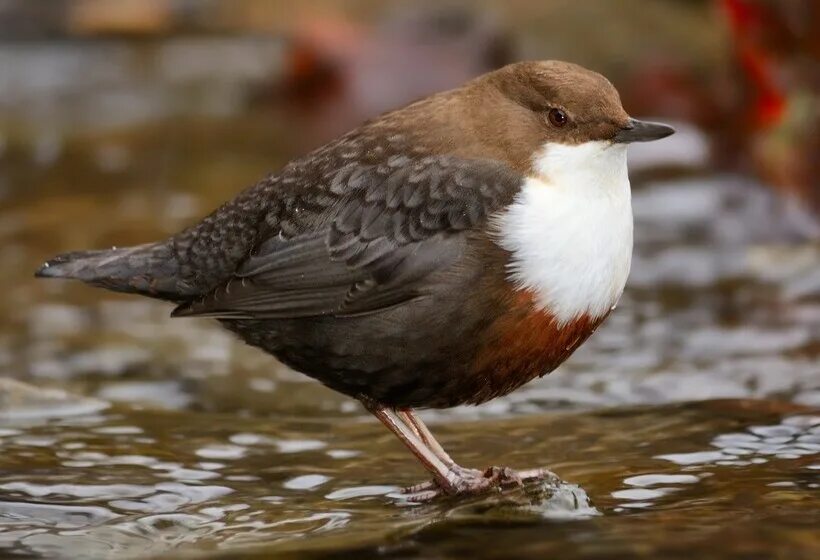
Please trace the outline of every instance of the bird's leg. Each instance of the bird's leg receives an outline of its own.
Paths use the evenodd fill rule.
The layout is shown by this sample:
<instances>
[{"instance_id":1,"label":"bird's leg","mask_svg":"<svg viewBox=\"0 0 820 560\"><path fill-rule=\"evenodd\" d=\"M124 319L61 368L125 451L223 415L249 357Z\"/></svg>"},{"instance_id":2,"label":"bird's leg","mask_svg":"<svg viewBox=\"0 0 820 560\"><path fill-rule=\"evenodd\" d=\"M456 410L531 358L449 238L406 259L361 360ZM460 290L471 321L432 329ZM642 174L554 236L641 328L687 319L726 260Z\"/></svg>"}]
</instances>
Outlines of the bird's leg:
<instances>
[{"instance_id":1,"label":"bird's leg","mask_svg":"<svg viewBox=\"0 0 820 560\"><path fill-rule=\"evenodd\" d=\"M412 409L398 409L396 413L408 427L410 427L414 432L435 455L448 465L453 465L455 462L437 441L427 427L415 413Z\"/></svg>"},{"instance_id":2,"label":"bird's leg","mask_svg":"<svg viewBox=\"0 0 820 560\"><path fill-rule=\"evenodd\" d=\"M410 427L432 452L453 470L463 477L467 478L471 477L482 476L482 472L478 470L462 467L456 463L444 449L418 415L411 409L405 409L396 411L400 418Z\"/></svg>"},{"instance_id":3,"label":"bird's leg","mask_svg":"<svg viewBox=\"0 0 820 560\"><path fill-rule=\"evenodd\" d=\"M428 447L434 453L455 472L464 478L479 478L483 477L502 485L519 484L529 480L546 478L553 475L549 470L541 468L516 471L508 467L489 467L483 471L462 467L455 462L437 441L429 429L412 409L398 411L399 416L407 423L412 426L413 430ZM426 486L422 484L417 487Z\"/></svg>"},{"instance_id":4,"label":"bird's leg","mask_svg":"<svg viewBox=\"0 0 820 560\"><path fill-rule=\"evenodd\" d=\"M428 448L413 428L409 427L394 410L365 401L363 401L367 409L401 440L405 445L419 460L428 471L433 475L436 487L445 493L453 495L459 493L463 488L466 482L455 471L432 451ZM435 497L439 492L437 492L429 498ZM426 499L428 495L421 498Z\"/></svg>"},{"instance_id":5,"label":"bird's leg","mask_svg":"<svg viewBox=\"0 0 820 560\"><path fill-rule=\"evenodd\" d=\"M518 471L505 467L491 467L483 471L465 468L457 465L436 440L430 431L412 410L407 409L399 411L362 399L363 405L403 442L433 476L433 481L419 484L406 488L402 492L409 495L408 499L415 501L427 501L442 495L476 494L495 488L507 486L520 485L529 480L538 480L555 476L547 469L535 469L524 471Z\"/></svg>"}]
</instances>

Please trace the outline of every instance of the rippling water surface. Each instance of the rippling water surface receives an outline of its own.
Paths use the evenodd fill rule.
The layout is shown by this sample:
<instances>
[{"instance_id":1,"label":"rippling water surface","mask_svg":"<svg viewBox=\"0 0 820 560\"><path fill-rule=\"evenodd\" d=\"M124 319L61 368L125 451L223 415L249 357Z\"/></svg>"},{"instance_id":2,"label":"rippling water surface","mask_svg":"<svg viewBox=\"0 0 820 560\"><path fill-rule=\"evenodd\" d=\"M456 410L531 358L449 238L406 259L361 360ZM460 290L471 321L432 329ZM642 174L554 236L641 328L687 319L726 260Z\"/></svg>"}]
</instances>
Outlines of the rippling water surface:
<instances>
[{"instance_id":1,"label":"rippling water surface","mask_svg":"<svg viewBox=\"0 0 820 560\"><path fill-rule=\"evenodd\" d=\"M394 493L399 486L417 482L425 474L394 438L354 403L246 348L209 321L168 319L168 306L66 283L34 281L30 272L47 256L67 249L139 243L164 236L187 224L280 163L287 152L268 114L247 117L164 120L103 133L49 134L33 131L0 143L0 329L0 521L0 552L73 558L220 557L342 557L619 558L629 555L650 557L817 558L820 551L820 251L764 186L734 176L694 175L639 182L635 185L636 251L629 289L606 325L570 361L553 374L482 407L424 413L446 447L465 465L549 466L561 479L496 495L424 505L408 504Z\"/></svg>"}]
</instances>

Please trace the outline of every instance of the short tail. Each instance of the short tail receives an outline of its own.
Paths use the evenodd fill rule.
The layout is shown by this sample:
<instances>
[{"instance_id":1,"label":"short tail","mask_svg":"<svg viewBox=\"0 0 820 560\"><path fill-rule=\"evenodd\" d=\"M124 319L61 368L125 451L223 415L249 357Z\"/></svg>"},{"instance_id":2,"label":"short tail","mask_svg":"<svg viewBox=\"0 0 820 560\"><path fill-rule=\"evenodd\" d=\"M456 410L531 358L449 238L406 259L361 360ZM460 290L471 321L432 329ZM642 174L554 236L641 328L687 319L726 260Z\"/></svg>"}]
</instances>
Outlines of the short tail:
<instances>
[{"instance_id":1,"label":"short tail","mask_svg":"<svg viewBox=\"0 0 820 560\"><path fill-rule=\"evenodd\" d=\"M36 277L77 279L92 285L119 292L134 293L162 299L177 301L186 297L178 275L179 265L168 243L155 243L131 247L114 248L107 250L77 251L59 255L43 264L35 273Z\"/></svg>"}]
</instances>

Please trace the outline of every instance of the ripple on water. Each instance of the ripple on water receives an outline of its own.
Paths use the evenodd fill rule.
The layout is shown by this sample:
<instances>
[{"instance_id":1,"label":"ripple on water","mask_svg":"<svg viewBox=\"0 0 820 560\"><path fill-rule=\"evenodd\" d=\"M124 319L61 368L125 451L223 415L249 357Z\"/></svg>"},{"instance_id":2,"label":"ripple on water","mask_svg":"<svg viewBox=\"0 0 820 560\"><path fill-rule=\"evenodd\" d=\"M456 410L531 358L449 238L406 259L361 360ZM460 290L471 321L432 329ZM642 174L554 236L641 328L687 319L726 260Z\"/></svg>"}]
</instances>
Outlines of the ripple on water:
<instances>
[{"instance_id":1,"label":"ripple on water","mask_svg":"<svg viewBox=\"0 0 820 560\"><path fill-rule=\"evenodd\" d=\"M327 450L326 454L330 457L334 459L349 459L357 456L361 454L361 452L353 450L337 449Z\"/></svg>"},{"instance_id":2,"label":"ripple on water","mask_svg":"<svg viewBox=\"0 0 820 560\"><path fill-rule=\"evenodd\" d=\"M714 436L710 443L711 449L680 453L669 453L656 456L656 458L671 462L689 471L697 471L709 466L740 467L763 464L772 459L794 459L820 453L820 443L816 442L820 428L820 416L806 415L797 415L784 418L779 424L749 426L746 431L728 432ZM610 495L620 502L614 511L626 509L645 509L653 506L658 501L682 489L687 485L698 484L704 475L685 473L654 473L632 476L624 479L623 483L627 488L614 491ZM792 481L779 481L768 486L791 488L798 486Z\"/></svg>"},{"instance_id":3,"label":"ripple on water","mask_svg":"<svg viewBox=\"0 0 820 560\"><path fill-rule=\"evenodd\" d=\"M806 415L786 417L780 424L764 426L751 426L744 432L735 432L717 435L711 442L711 446L718 450L711 450L660 455L656 458L667 460L682 466L699 466L711 464L741 466L766 462L772 458L781 459L795 459L820 452L820 446L817 436L820 431L820 416Z\"/></svg>"},{"instance_id":4,"label":"ripple on water","mask_svg":"<svg viewBox=\"0 0 820 560\"><path fill-rule=\"evenodd\" d=\"M117 500L110 503L112 507L129 511L146 512L174 512L184 506L202 503L222 497L232 493L233 489L223 486L197 486L178 483L159 483L153 487L154 494L141 500Z\"/></svg>"},{"instance_id":5,"label":"ripple on water","mask_svg":"<svg viewBox=\"0 0 820 560\"><path fill-rule=\"evenodd\" d=\"M283 486L288 489L295 490L310 490L318 487L330 480L330 477L317 474L310 474L295 477L288 480L283 483Z\"/></svg>"},{"instance_id":6,"label":"ripple on water","mask_svg":"<svg viewBox=\"0 0 820 560\"><path fill-rule=\"evenodd\" d=\"M331 492L324 497L330 500L347 500L361 498L367 498L385 496L400 489L395 486L390 486L370 485L368 486L363 486L344 488Z\"/></svg>"},{"instance_id":7,"label":"ripple on water","mask_svg":"<svg viewBox=\"0 0 820 560\"><path fill-rule=\"evenodd\" d=\"M674 491L676 489L669 487L671 488L664 488L648 489L644 488L620 490L612 493L612 496L618 499L633 500L631 501L645 502L659 498Z\"/></svg>"},{"instance_id":8,"label":"ripple on water","mask_svg":"<svg viewBox=\"0 0 820 560\"><path fill-rule=\"evenodd\" d=\"M49 497L62 497L95 498L101 500L138 497L148 495L154 492L155 488L149 485L123 484L96 485L92 484L39 484L20 481L0 484L0 489L12 492L19 492L36 498Z\"/></svg>"},{"instance_id":9,"label":"ripple on water","mask_svg":"<svg viewBox=\"0 0 820 560\"><path fill-rule=\"evenodd\" d=\"M121 516L106 508L98 506L79 506L59 504L46 504L26 502L0 501L0 518L6 526L29 524L37 526L51 527L57 529L71 529L96 525L108 522Z\"/></svg>"},{"instance_id":10,"label":"ripple on water","mask_svg":"<svg viewBox=\"0 0 820 560\"><path fill-rule=\"evenodd\" d=\"M102 434L119 435L133 435L142 434L143 430L136 426L105 426L92 430L96 433Z\"/></svg>"},{"instance_id":11,"label":"ripple on water","mask_svg":"<svg viewBox=\"0 0 820 560\"><path fill-rule=\"evenodd\" d=\"M627 478L623 481L629 488L612 492L611 497L622 501L616 511L622 508L635 509L641 509L651 507L659 499L683 488L682 486L670 486L693 484L699 482L700 478L694 475L682 474L653 474L640 475Z\"/></svg>"},{"instance_id":12,"label":"ripple on water","mask_svg":"<svg viewBox=\"0 0 820 560\"><path fill-rule=\"evenodd\" d=\"M646 474L644 475L633 476L624 480L625 484L635 487L645 487L654 486L662 484L692 484L696 483L700 480L697 476L689 474Z\"/></svg>"},{"instance_id":13,"label":"ripple on water","mask_svg":"<svg viewBox=\"0 0 820 560\"><path fill-rule=\"evenodd\" d=\"M230 436L229 441L234 444L242 446L267 445L275 446L279 453L295 453L318 450L326 447L326 443L322 441L314 439L280 439L267 437L253 433L240 433Z\"/></svg>"},{"instance_id":14,"label":"ripple on water","mask_svg":"<svg viewBox=\"0 0 820 560\"><path fill-rule=\"evenodd\" d=\"M196 450L196 455L206 459L217 459L228 460L239 459L245 456L248 450L246 447L238 445L222 444L214 444L202 447Z\"/></svg>"}]
</instances>

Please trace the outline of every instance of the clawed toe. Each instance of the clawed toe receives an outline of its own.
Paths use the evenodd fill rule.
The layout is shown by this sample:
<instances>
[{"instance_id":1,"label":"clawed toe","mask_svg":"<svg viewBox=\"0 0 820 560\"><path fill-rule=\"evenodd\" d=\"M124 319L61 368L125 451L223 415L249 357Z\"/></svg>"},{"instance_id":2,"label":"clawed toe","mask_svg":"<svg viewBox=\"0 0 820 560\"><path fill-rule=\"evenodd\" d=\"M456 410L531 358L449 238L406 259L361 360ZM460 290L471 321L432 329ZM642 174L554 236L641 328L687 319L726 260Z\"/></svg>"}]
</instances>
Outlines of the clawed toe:
<instances>
[{"instance_id":1,"label":"clawed toe","mask_svg":"<svg viewBox=\"0 0 820 560\"><path fill-rule=\"evenodd\" d=\"M444 485L435 480L425 482L404 488L401 492L409 502L427 502L442 496L477 495L491 490L519 486L523 486L526 482L542 480L556 477L553 473L546 469L533 469L517 471L508 467L492 466L483 471L458 467L454 468L452 472L454 476Z\"/></svg>"},{"instance_id":2,"label":"clawed toe","mask_svg":"<svg viewBox=\"0 0 820 560\"><path fill-rule=\"evenodd\" d=\"M400 490L400 493L406 495L412 495L419 494L434 490L438 490L440 488L437 482L433 480L428 481L405 487Z\"/></svg>"},{"instance_id":3,"label":"clawed toe","mask_svg":"<svg viewBox=\"0 0 820 560\"><path fill-rule=\"evenodd\" d=\"M501 467L493 466L485 470L484 477L493 483L498 486L519 486L523 485L523 480L516 471L508 467Z\"/></svg>"},{"instance_id":4,"label":"clawed toe","mask_svg":"<svg viewBox=\"0 0 820 560\"><path fill-rule=\"evenodd\" d=\"M526 482L543 480L549 478L556 478L556 475L547 469L542 468L517 471L508 467L500 467L494 466L489 468L484 472L484 476L494 481L501 486L521 486Z\"/></svg>"},{"instance_id":5,"label":"clawed toe","mask_svg":"<svg viewBox=\"0 0 820 560\"><path fill-rule=\"evenodd\" d=\"M435 499L445 495L443 491L437 487L436 488L408 494L406 494L404 499L409 502L418 503L426 503L435 500Z\"/></svg>"}]
</instances>

